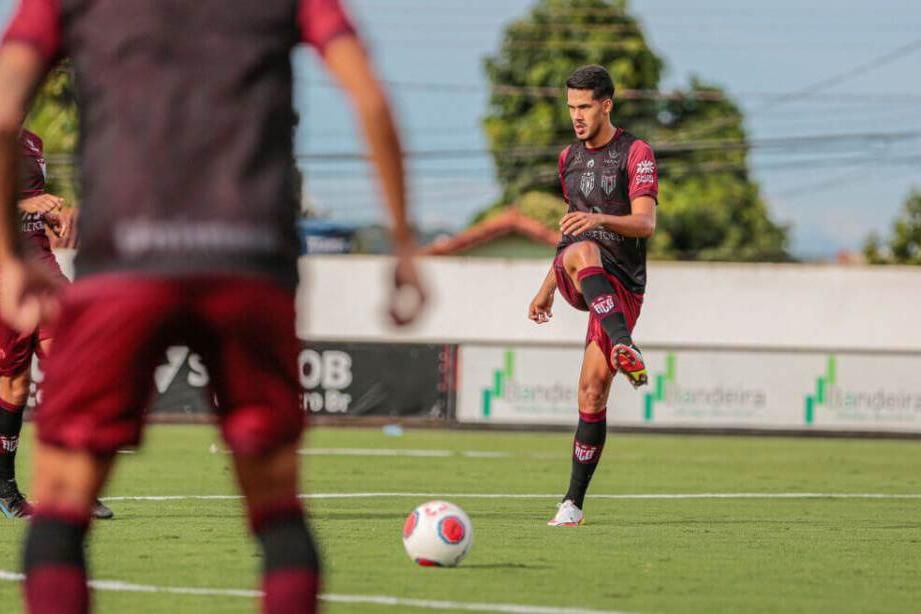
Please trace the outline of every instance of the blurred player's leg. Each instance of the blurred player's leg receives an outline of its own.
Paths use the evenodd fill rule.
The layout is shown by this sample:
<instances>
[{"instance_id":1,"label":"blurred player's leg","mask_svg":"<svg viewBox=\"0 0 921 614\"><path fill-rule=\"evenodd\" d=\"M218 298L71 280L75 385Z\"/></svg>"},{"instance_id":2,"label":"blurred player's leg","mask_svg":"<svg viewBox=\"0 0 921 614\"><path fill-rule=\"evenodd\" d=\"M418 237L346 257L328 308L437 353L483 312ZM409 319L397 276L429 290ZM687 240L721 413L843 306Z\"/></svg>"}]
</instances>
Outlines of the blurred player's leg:
<instances>
[{"instance_id":1,"label":"blurred player's leg","mask_svg":"<svg viewBox=\"0 0 921 614\"><path fill-rule=\"evenodd\" d=\"M567 272L581 292L589 309L599 320L613 345L609 358L612 370L620 370L629 380L636 387L646 384L648 377L642 354L634 344L616 291L602 265L600 250L598 246L590 241L582 241L568 247L563 254L563 263Z\"/></svg>"},{"instance_id":2,"label":"blurred player's leg","mask_svg":"<svg viewBox=\"0 0 921 614\"><path fill-rule=\"evenodd\" d=\"M128 279L123 276L100 276L70 285L64 292L54 351L47 357L43 398L37 413L38 441L33 482L37 504L25 545L26 603L31 614L66 614L87 612L88 602L83 544L95 501L119 448L139 444L144 410L150 396L153 371L173 335L171 323L177 319L181 296L168 281ZM75 376L74 365L81 367Z\"/></svg>"},{"instance_id":3,"label":"blurred player's leg","mask_svg":"<svg viewBox=\"0 0 921 614\"><path fill-rule=\"evenodd\" d=\"M18 367L20 371L11 375L0 376L0 513L10 518L31 516L32 508L20 490L16 481L15 462L23 420L23 413L28 397L30 381L29 366L26 360L26 364ZM27 354L31 358L31 351Z\"/></svg>"},{"instance_id":4,"label":"blurred player's leg","mask_svg":"<svg viewBox=\"0 0 921 614\"><path fill-rule=\"evenodd\" d=\"M35 457L35 495L40 503L31 521L24 548L25 594L28 611L32 614L82 614L89 611L89 598L84 550L84 542L89 525L91 509L98 493L110 470L114 455L102 455L38 444Z\"/></svg>"},{"instance_id":5,"label":"blurred player's leg","mask_svg":"<svg viewBox=\"0 0 921 614\"><path fill-rule=\"evenodd\" d=\"M574 439L573 448L570 484L556 515L548 524L552 526L577 526L583 523L583 514L582 510L586 493L595 470L600 460L606 437L607 428L606 417L606 404L613 375L608 366L606 355L596 342L591 342L586 347L580 376L578 396L579 410L579 420Z\"/></svg>"},{"instance_id":6,"label":"blurred player's leg","mask_svg":"<svg viewBox=\"0 0 921 614\"><path fill-rule=\"evenodd\" d=\"M295 318L293 292L267 280L214 278L189 285L188 293L199 293L193 298L198 324L192 334L193 347L200 352L211 374L223 437L234 454L239 483L245 497L251 530L262 547L264 559L263 610L266 614L315 611L319 584L319 557L298 497L298 449L304 424L304 415L298 402L299 386L297 363L299 347L294 328Z\"/></svg>"},{"instance_id":7,"label":"blurred player's leg","mask_svg":"<svg viewBox=\"0 0 921 614\"><path fill-rule=\"evenodd\" d=\"M39 358L43 360L49 355L53 342L51 335L46 331L40 328L38 333L39 341L37 350ZM110 519L114 518L114 512L104 504L97 498L93 506L91 513L92 517L98 519ZM56 260L53 265L57 267ZM28 394L28 384L27 386L26 394Z\"/></svg>"},{"instance_id":8,"label":"blurred player's leg","mask_svg":"<svg viewBox=\"0 0 921 614\"><path fill-rule=\"evenodd\" d=\"M297 496L298 470L297 442L262 455L235 455L235 465L241 489L246 499L250 529L262 547L263 555L263 614L282 614L297 612L306 614L316 612L320 578L319 555L305 518L301 503Z\"/></svg>"}]
</instances>

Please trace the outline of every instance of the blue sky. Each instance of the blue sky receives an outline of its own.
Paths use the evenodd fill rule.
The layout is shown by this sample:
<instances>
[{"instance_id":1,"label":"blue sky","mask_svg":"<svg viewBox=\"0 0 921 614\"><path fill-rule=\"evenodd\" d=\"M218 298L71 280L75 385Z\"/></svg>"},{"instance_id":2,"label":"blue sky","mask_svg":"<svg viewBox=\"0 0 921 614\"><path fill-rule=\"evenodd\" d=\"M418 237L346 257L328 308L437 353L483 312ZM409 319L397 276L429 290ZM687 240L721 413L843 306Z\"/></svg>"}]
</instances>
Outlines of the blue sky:
<instances>
[{"instance_id":1,"label":"blue sky","mask_svg":"<svg viewBox=\"0 0 921 614\"><path fill-rule=\"evenodd\" d=\"M836 0L749 2L726 0L634 0L630 5L652 45L668 64L664 87L681 87L692 73L724 87L745 109L752 139L852 134L899 134L899 138L851 140L845 151L833 143L826 150L755 151L750 162L775 218L793 225L794 252L803 257L823 257L843 248L857 248L870 230L886 232L913 184L921 187L921 49L880 67L849 74L857 67L921 37L921 4L907 0L879 0L874 3L844 3ZM504 24L526 12L533 0L347 0L375 55L377 65L390 86L409 150L485 148L480 122L486 108L486 83L481 60L497 48ZM411 163L413 204L422 224L458 229L498 195L489 157ZM352 152L359 150L348 107L308 52L297 53L297 102L303 120L298 136L299 153ZM364 163L323 164L305 163L310 192L318 208L334 219L359 223L380 219L377 195ZM770 98L796 91L835 75L846 75L841 83L795 103L773 104ZM451 87L426 88L430 82ZM0 8L9 6L12 0L0 0Z\"/></svg>"}]
</instances>

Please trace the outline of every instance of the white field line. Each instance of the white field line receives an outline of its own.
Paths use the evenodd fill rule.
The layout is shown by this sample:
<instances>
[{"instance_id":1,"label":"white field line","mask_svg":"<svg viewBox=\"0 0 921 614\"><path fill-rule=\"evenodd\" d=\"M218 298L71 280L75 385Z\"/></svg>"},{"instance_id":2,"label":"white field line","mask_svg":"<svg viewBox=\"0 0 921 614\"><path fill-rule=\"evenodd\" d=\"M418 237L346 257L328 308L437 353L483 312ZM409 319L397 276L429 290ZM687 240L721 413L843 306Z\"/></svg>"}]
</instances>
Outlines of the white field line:
<instances>
[{"instance_id":1,"label":"white field line","mask_svg":"<svg viewBox=\"0 0 921 614\"><path fill-rule=\"evenodd\" d=\"M332 603L368 604L407 608L433 609L516 614L622 614L618 612L578 608L567 608L501 603L485 603L414 599L382 595L357 595L321 594L320 600ZM254 599L262 595L261 591L244 589L227 589L192 587L166 587L105 580L92 580L87 583L95 590L119 592L154 593L162 593L186 595L235 597ZM0 570L0 581L13 582L21 582L25 577L21 574Z\"/></svg>"},{"instance_id":2,"label":"white field line","mask_svg":"<svg viewBox=\"0 0 921 614\"><path fill-rule=\"evenodd\" d=\"M698 499L869 499L888 500L921 499L921 494L908 493L904 494L876 493L824 493L814 492L760 493L742 493L647 493L625 494L589 494L588 499L605 500L675 500ZM422 492L356 492L352 493L312 493L300 494L299 498L308 500L325 499L396 498L441 499L560 499L559 493L547 494L521 493L517 494L495 493L444 493ZM152 496L120 496L104 497L102 501L174 501L197 500L237 500L242 498L238 495L154 495Z\"/></svg>"},{"instance_id":3,"label":"white field line","mask_svg":"<svg viewBox=\"0 0 921 614\"><path fill-rule=\"evenodd\" d=\"M371 448L304 448L298 450L298 454L306 456L360 456L383 457L419 457L428 458L433 457L444 458L459 457L492 459L522 457L538 459L553 459L568 458L568 455L560 454L550 454L516 453L503 451L453 450L397 449Z\"/></svg>"}]
</instances>

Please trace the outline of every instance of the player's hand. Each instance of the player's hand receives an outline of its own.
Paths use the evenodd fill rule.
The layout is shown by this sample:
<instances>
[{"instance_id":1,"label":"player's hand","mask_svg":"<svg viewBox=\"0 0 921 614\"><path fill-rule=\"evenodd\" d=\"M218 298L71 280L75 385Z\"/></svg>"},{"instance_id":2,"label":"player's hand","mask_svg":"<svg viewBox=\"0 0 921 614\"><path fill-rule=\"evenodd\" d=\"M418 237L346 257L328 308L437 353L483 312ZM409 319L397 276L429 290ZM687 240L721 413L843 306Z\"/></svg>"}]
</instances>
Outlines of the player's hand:
<instances>
[{"instance_id":1,"label":"player's hand","mask_svg":"<svg viewBox=\"0 0 921 614\"><path fill-rule=\"evenodd\" d=\"M43 216L55 239L52 243L52 247L57 248L75 248L77 243L76 223L77 215L77 209L71 207L62 209L59 213L48 213Z\"/></svg>"},{"instance_id":2,"label":"player's hand","mask_svg":"<svg viewBox=\"0 0 921 614\"><path fill-rule=\"evenodd\" d=\"M32 332L42 323L52 322L58 318L59 304L57 293L60 283L41 263L28 258L23 259L10 257L0 263L0 317L10 326L24 334Z\"/></svg>"},{"instance_id":3,"label":"player's hand","mask_svg":"<svg viewBox=\"0 0 921 614\"><path fill-rule=\"evenodd\" d=\"M601 225L602 221L600 215L595 213L581 212L572 212L567 214L561 219L560 224L561 232L565 235L569 235L576 236Z\"/></svg>"},{"instance_id":4,"label":"player's hand","mask_svg":"<svg viewBox=\"0 0 921 614\"><path fill-rule=\"evenodd\" d=\"M45 215L59 212L63 209L64 201L62 198L49 194L42 194L21 200L18 204L18 208L25 213L36 213Z\"/></svg>"},{"instance_id":5,"label":"player's hand","mask_svg":"<svg viewBox=\"0 0 921 614\"><path fill-rule=\"evenodd\" d=\"M552 317L552 306L554 298L554 292L548 293L541 290L530 303L528 318L538 324L542 324L548 322Z\"/></svg>"},{"instance_id":6,"label":"player's hand","mask_svg":"<svg viewBox=\"0 0 921 614\"><path fill-rule=\"evenodd\" d=\"M415 260L409 249L400 253L397 257L393 281L393 291L391 295L389 312L391 319L396 326L403 326L410 324L420 315L427 300L426 292L416 267Z\"/></svg>"}]
</instances>

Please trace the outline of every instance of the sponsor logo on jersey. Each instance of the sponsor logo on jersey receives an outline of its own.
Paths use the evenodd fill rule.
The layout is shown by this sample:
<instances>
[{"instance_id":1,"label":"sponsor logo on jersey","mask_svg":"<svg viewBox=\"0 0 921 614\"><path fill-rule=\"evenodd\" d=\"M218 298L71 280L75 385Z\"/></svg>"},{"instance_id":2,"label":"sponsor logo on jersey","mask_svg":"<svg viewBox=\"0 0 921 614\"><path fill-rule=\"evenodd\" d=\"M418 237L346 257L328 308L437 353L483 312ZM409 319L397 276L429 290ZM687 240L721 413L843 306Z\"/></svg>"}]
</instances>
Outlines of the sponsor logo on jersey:
<instances>
[{"instance_id":1,"label":"sponsor logo on jersey","mask_svg":"<svg viewBox=\"0 0 921 614\"><path fill-rule=\"evenodd\" d=\"M623 155L612 148L611 150L609 150L606 158L604 159L603 164L606 166L611 166L615 167L619 166L623 160Z\"/></svg>"},{"instance_id":2,"label":"sponsor logo on jersey","mask_svg":"<svg viewBox=\"0 0 921 614\"><path fill-rule=\"evenodd\" d=\"M637 164L635 174L636 175L635 182L636 185L641 185L653 183L655 182L655 175L656 167L655 162L648 160L643 160Z\"/></svg>"}]
</instances>

